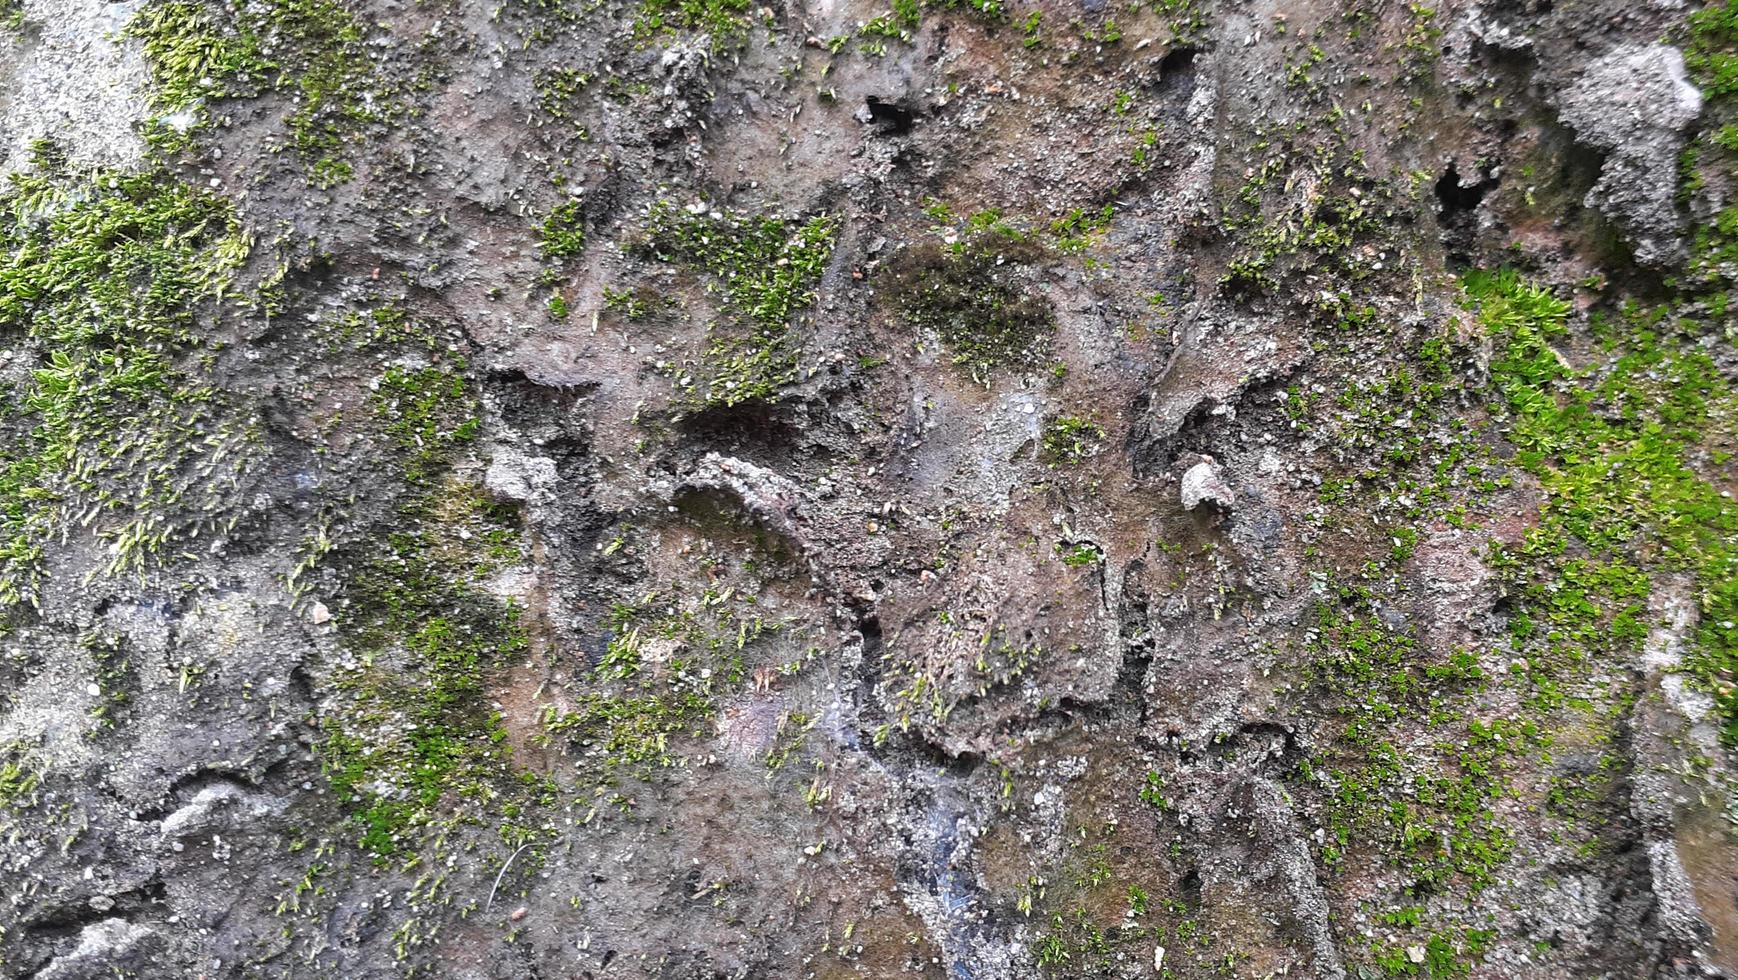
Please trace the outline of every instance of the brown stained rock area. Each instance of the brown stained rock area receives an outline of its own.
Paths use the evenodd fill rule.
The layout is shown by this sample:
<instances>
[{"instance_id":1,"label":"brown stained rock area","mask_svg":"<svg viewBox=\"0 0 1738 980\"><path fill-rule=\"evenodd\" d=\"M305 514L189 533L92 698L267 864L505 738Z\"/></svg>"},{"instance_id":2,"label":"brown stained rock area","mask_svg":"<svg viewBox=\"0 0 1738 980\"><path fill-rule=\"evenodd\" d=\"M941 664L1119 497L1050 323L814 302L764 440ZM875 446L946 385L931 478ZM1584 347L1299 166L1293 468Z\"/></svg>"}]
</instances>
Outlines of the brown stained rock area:
<instances>
[{"instance_id":1,"label":"brown stained rock area","mask_svg":"<svg viewBox=\"0 0 1738 980\"><path fill-rule=\"evenodd\" d=\"M1675 844L1684 861L1686 871L1695 885L1696 901L1710 929L1710 960L1724 971L1738 968L1738 949L1734 949L1734 937L1738 935L1738 905L1727 885L1738 870L1734 868L1732 849L1728 840L1724 815L1704 808L1694 811L1682 821Z\"/></svg>"}]
</instances>

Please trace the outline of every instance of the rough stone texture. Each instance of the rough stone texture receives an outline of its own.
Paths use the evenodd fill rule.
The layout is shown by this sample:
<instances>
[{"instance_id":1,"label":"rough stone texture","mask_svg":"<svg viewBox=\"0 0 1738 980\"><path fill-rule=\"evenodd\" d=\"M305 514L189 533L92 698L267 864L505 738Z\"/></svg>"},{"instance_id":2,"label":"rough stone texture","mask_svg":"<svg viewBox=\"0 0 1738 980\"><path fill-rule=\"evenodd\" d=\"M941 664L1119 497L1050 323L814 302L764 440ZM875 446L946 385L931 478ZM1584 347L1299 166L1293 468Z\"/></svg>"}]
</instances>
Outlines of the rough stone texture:
<instances>
[{"instance_id":1,"label":"rough stone texture","mask_svg":"<svg viewBox=\"0 0 1738 980\"><path fill-rule=\"evenodd\" d=\"M161 951L163 944L151 929L117 918L109 918L87 925L78 933L78 943L71 953L58 958L33 975L51 980L90 980L124 971L151 971L153 955Z\"/></svg>"},{"instance_id":2,"label":"rough stone texture","mask_svg":"<svg viewBox=\"0 0 1738 980\"><path fill-rule=\"evenodd\" d=\"M118 36L142 5L137 2L80 2L76 0L28 0L22 4L25 28L22 40L3 56L4 78L0 88L0 144L5 148L0 170L10 172L24 166L32 141L49 137L60 141L74 159L91 166L124 166L137 162L146 147L133 125L147 116L148 68L137 43Z\"/></svg>"},{"instance_id":3,"label":"rough stone texture","mask_svg":"<svg viewBox=\"0 0 1738 980\"><path fill-rule=\"evenodd\" d=\"M123 29L145 5L26 1L0 60L5 168L32 173L31 141L58 140L71 195L0 216L19 235L141 173L234 208L243 244L222 297L174 297L187 338L157 340L203 415L144 442L206 447L116 503L87 500L76 478L21 494L46 384L116 366L99 343L58 360L48 295L0 277L0 530L66 502L69 516L0 561L42 572L37 593L0 611L0 977L601 978L1689 977L1738 975L1738 857L1722 673L1697 661L1713 590L1656 539L1532 548L1556 499L1496 377L1511 353L1468 304L1459 273L1511 265L1569 302L1538 369L1554 397L1619 360L1594 326L1685 262L1689 214L1714 215L1735 193L1716 173L1694 192L1680 184L1680 154L1709 120L1680 53L1687 9L1624 3L1274 4L923 6L911 22L868 0L711 10L705 25L662 3L192 3L219 27L205 53L259 30L271 67L172 115L187 145L144 140L162 81ZM1706 392L1684 468L1709 484L1702 513L1731 492L1733 327L1706 295L1677 308L1708 332L1662 335L1707 359L1646 397L1584 401L1604 421ZM117 573L124 542L107 521L161 489L211 520ZM1033 336L981 368L962 347L1013 321ZM101 242L103 255L200 236L181 225ZM150 293L155 267L89 304L100 315ZM814 266L783 300L753 291L809 257ZM831 237L812 257L789 247L818 219ZM137 447L89 430L83 444L120 459ZM1624 612L1576 633L1581 602ZM91 403L138 416L124 384ZM1631 557L1648 595L1607 574ZM714 262L720 241L753 254Z\"/></svg>"}]
</instances>

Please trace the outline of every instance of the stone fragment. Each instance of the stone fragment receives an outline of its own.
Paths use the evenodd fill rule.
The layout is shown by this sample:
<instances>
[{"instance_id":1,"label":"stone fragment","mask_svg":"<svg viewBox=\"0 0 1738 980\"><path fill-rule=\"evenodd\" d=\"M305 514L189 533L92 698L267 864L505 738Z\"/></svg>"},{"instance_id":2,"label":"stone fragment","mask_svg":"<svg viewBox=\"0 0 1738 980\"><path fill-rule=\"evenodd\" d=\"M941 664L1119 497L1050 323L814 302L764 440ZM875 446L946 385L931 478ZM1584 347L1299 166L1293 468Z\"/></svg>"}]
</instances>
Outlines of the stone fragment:
<instances>
[{"instance_id":1,"label":"stone fragment","mask_svg":"<svg viewBox=\"0 0 1738 980\"><path fill-rule=\"evenodd\" d=\"M502 448L496 452L485 474L484 487L490 494L500 500L519 504L543 503L553 499L557 476L554 461L545 457L529 455L510 448Z\"/></svg>"},{"instance_id":2,"label":"stone fragment","mask_svg":"<svg viewBox=\"0 0 1738 980\"><path fill-rule=\"evenodd\" d=\"M159 825L163 839L176 839L223 831L233 827L256 828L264 821L282 812L285 807L284 801L224 781L202 787L191 801L168 814Z\"/></svg>"},{"instance_id":3,"label":"stone fragment","mask_svg":"<svg viewBox=\"0 0 1738 980\"><path fill-rule=\"evenodd\" d=\"M71 952L55 958L33 976L43 980L98 980L103 977L140 974L133 972L150 958L152 951L163 945L161 939L152 929L117 918L108 918L85 926L79 933L77 946Z\"/></svg>"},{"instance_id":4,"label":"stone fragment","mask_svg":"<svg viewBox=\"0 0 1738 980\"><path fill-rule=\"evenodd\" d=\"M1209 503L1228 511L1234 503L1234 494L1225 482L1219 466L1209 458L1204 458L1185 472L1181 482L1181 501L1186 510L1194 510L1203 503Z\"/></svg>"}]
</instances>

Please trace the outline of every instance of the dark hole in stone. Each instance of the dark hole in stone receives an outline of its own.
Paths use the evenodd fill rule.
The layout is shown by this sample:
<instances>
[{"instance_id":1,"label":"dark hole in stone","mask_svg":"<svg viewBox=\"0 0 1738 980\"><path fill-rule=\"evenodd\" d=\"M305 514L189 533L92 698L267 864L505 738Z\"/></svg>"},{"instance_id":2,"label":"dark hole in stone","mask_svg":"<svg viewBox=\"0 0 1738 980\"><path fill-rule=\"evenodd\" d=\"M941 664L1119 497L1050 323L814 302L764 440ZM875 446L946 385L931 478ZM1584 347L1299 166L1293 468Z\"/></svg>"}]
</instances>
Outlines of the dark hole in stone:
<instances>
[{"instance_id":1,"label":"dark hole in stone","mask_svg":"<svg viewBox=\"0 0 1738 980\"><path fill-rule=\"evenodd\" d=\"M1478 209L1486 196L1500 181L1483 166L1474 180L1463 179L1455 163L1450 162L1441 177L1435 182L1433 190L1438 203L1437 216L1450 268L1459 268L1470 264L1478 240L1480 224Z\"/></svg>"},{"instance_id":2,"label":"dark hole in stone","mask_svg":"<svg viewBox=\"0 0 1738 980\"><path fill-rule=\"evenodd\" d=\"M1180 883L1180 890L1185 903L1192 906L1199 904L1203 885L1202 879L1197 869L1191 868L1183 877Z\"/></svg>"},{"instance_id":3,"label":"dark hole in stone","mask_svg":"<svg viewBox=\"0 0 1738 980\"><path fill-rule=\"evenodd\" d=\"M1193 63L1197 53L1197 49L1185 46L1170 49L1161 59L1159 68L1161 80L1179 73L1189 72L1193 70Z\"/></svg>"},{"instance_id":4,"label":"dark hole in stone","mask_svg":"<svg viewBox=\"0 0 1738 980\"><path fill-rule=\"evenodd\" d=\"M872 95L866 98L866 107L873 123L879 127L882 132L897 134L908 132L913 126L914 116L911 110L896 102L886 101Z\"/></svg>"},{"instance_id":5,"label":"dark hole in stone","mask_svg":"<svg viewBox=\"0 0 1738 980\"><path fill-rule=\"evenodd\" d=\"M759 401L748 401L734 405L712 404L682 416L677 424L684 433L753 462L765 463L784 458L791 452L801 453L805 447L804 430L795 419L775 405Z\"/></svg>"},{"instance_id":6,"label":"dark hole in stone","mask_svg":"<svg viewBox=\"0 0 1738 980\"><path fill-rule=\"evenodd\" d=\"M1451 216L1472 211L1481 203L1486 193L1496 185L1497 179L1485 175L1470 185L1462 180L1454 163L1450 164L1433 189L1440 205L1440 212L1445 220Z\"/></svg>"},{"instance_id":7,"label":"dark hole in stone","mask_svg":"<svg viewBox=\"0 0 1738 980\"><path fill-rule=\"evenodd\" d=\"M1196 72L1195 59L1199 49L1186 46L1179 46L1169 50L1159 59L1157 77L1153 85L1155 93L1162 99L1175 102L1179 106L1187 102L1194 89Z\"/></svg>"}]
</instances>

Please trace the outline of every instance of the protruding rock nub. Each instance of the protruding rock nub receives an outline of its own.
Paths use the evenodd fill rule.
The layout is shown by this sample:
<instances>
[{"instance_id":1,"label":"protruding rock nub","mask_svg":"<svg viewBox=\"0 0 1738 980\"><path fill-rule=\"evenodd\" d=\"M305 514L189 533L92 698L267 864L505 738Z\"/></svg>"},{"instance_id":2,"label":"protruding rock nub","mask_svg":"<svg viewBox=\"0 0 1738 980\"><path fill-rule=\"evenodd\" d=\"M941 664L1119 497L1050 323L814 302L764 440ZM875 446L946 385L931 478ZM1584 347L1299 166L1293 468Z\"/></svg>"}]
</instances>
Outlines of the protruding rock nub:
<instances>
[{"instance_id":1,"label":"protruding rock nub","mask_svg":"<svg viewBox=\"0 0 1738 980\"><path fill-rule=\"evenodd\" d=\"M1181 484L1181 501L1185 509L1193 511L1204 502L1211 504L1224 511L1230 511L1235 499L1233 492L1225 482L1218 464L1209 457L1203 457L1183 474Z\"/></svg>"}]
</instances>

